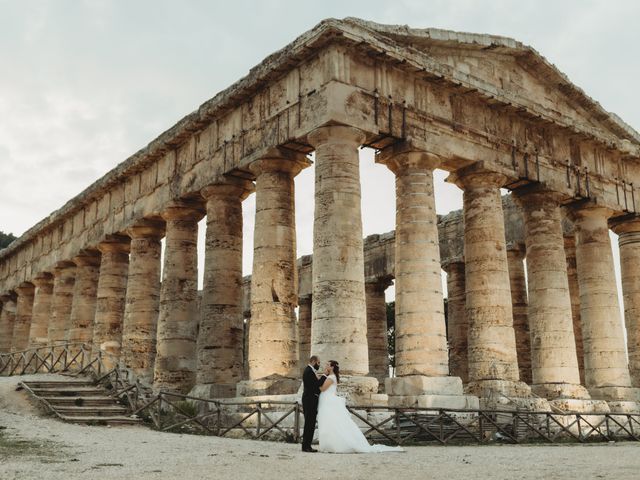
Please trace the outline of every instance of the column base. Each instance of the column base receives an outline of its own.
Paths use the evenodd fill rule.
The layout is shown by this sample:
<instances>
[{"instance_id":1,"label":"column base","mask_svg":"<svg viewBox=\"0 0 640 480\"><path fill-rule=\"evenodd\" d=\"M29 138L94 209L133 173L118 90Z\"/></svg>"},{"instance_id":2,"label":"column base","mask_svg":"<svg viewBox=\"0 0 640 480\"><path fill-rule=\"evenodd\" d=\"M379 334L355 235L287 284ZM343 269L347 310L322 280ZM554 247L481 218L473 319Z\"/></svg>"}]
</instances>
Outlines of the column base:
<instances>
[{"instance_id":1,"label":"column base","mask_svg":"<svg viewBox=\"0 0 640 480\"><path fill-rule=\"evenodd\" d=\"M385 379L385 390L389 396L389 407L400 407L434 409L479 409L479 397L464 394L462 380L458 377L432 377L420 375L411 375Z\"/></svg>"},{"instance_id":2,"label":"column base","mask_svg":"<svg viewBox=\"0 0 640 480\"><path fill-rule=\"evenodd\" d=\"M583 386L578 384L562 383L545 383L543 384L534 384L530 387L532 392L536 395L550 400L561 399L580 399L587 400L591 398L591 397L587 389Z\"/></svg>"},{"instance_id":3,"label":"column base","mask_svg":"<svg viewBox=\"0 0 640 480\"><path fill-rule=\"evenodd\" d=\"M289 395L297 393L302 380L276 375L272 375L261 379L245 380L237 383L235 395L239 397L249 397L269 395Z\"/></svg>"},{"instance_id":4,"label":"column base","mask_svg":"<svg viewBox=\"0 0 640 480\"><path fill-rule=\"evenodd\" d=\"M604 400L610 403L613 402L640 402L640 388L628 387L607 386L603 387L595 387L589 388L589 392L594 399L599 399Z\"/></svg>"},{"instance_id":5,"label":"column base","mask_svg":"<svg viewBox=\"0 0 640 480\"><path fill-rule=\"evenodd\" d=\"M220 384L199 384L193 387L189 394L189 396L208 399L215 398L232 398L236 396L237 385L236 383L228 384Z\"/></svg>"},{"instance_id":6,"label":"column base","mask_svg":"<svg viewBox=\"0 0 640 480\"><path fill-rule=\"evenodd\" d=\"M466 392L480 397L480 408L487 410L513 409L517 410L540 411L546 412L551 410L548 400L543 398L535 397L528 385L521 381L505 380L480 380L469 383L466 388Z\"/></svg>"}]
</instances>

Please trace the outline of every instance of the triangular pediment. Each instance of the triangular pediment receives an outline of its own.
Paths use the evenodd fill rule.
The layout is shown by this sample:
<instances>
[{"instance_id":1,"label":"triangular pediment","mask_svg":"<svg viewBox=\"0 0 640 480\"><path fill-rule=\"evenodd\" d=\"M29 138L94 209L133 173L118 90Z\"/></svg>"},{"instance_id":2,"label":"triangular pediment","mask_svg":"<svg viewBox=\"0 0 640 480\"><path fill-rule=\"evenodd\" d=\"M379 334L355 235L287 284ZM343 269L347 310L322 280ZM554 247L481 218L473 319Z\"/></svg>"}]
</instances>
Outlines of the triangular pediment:
<instances>
[{"instance_id":1,"label":"triangular pediment","mask_svg":"<svg viewBox=\"0 0 640 480\"><path fill-rule=\"evenodd\" d=\"M532 48L510 38L491 35L464 33L438 29L418 29L395 25L384 25L353 18L343 19L344 24L368 30L372 34L412 51L420 52L431 61L442 66L444 71L450 72L450 76L459 79L466 79L502 100L530 110L532 114L539 113L600 131L640 145L640 134L614 114L605 110L602 106L569 80L567 76Z\"/></svg>"}]
</instances>

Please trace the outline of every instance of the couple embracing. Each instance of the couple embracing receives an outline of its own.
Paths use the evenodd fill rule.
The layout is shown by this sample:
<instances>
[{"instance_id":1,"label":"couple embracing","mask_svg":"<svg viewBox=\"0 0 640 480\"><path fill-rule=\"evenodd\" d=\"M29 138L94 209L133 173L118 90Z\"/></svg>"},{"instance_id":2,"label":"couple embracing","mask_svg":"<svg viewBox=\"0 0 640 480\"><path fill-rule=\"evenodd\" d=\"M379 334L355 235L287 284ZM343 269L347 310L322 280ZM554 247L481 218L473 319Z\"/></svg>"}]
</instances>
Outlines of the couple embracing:
<instances>
[{"instance_id":1,"label":"couple embracing","mask_svg":"<svg viewBox=\"0 0 640 480\"><path fill-rule=\"evenodd\" d=\"M317 419L318 427L319 448L321 452L334 453L370 453L392 451L402 451L401 447L389 447L382 445L370 445L364 435L354 421L346 407L345 400L336 394L340 378L340 367L338 361L332 360L326 363L323 374L318 374L320 367L320 359L314 355L309 359L309 364L305 369L303 375L303 389L302 402L305 422L304 426L302 452L317 452L311 447Z\"/></svg>"}]
</instances>

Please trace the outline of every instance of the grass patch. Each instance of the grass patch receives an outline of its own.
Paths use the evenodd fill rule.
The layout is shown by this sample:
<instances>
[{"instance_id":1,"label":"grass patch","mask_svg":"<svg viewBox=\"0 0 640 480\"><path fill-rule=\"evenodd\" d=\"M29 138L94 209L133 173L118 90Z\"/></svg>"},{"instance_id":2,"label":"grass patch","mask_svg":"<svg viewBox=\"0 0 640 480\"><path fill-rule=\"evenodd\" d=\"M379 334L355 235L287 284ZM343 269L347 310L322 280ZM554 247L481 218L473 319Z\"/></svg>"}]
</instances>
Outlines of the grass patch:
<instances>
[{"instance_id":1,"label":"grass patch","mask_svg":"<svg viewBox=\"0 0 640 480\"><path fill-rule=\"evenodd\" d=\"M40 440L40 441L20 439L8 434L4 431L0 429L0 463L9 459L17 457L34 457L46 460L60 459L66 457L66 455L58 443L46 440Z\"/></svg>"}]
</instances>

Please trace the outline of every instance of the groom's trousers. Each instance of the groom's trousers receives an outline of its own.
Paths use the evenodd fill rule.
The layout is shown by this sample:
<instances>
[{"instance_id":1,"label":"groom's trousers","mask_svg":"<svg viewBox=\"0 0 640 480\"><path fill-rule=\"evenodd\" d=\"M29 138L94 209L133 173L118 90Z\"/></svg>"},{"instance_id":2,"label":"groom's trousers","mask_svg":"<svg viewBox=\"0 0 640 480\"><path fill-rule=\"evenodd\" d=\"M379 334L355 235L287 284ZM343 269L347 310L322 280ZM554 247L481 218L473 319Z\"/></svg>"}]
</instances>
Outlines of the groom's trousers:
<instances>
[{"instance_id":1,"label":"groom's trousers","mask_svg":"<svg viewBox=\"0 0 640 480\"><path fill-rule=\"evenodd\" d=\"M311 448L316 424L318 405L319 397L315 395L310 396L302 399L304 418L304 424L302 448Z\"/></svg>"}]
</instances>

